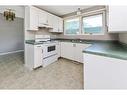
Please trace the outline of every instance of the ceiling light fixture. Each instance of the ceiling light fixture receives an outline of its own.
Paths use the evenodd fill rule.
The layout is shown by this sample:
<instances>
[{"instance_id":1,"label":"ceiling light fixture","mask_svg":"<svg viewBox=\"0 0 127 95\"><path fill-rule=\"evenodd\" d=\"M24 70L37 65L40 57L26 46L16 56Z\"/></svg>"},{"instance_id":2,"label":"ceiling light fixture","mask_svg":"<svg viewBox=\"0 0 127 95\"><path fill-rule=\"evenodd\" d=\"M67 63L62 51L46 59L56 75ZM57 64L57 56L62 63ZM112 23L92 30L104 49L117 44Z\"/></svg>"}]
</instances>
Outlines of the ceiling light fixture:
<instances>
[{"instance_id":1,"label":"ceiling light fixture","mask_svg":"<svg viewBox=\"0 0 127 95\"><path fill-rule=\"evenodd\" d=\"M15 15L14 11L13 13L14 10L10 9L6 9L8 10L4 11L4 16L6 20L10 21L14 21Z\"/></svg>"},{"instance_id":2,"label":"ceiling light fixture","mask_svg":"<svg viewBox=\"0 0 127 95\"><path fill-rule=\"evenodd\" d=\"M78 8L76 13L77 15L81 15L81 10L82 9Z\"/></svg>"}]
</instances>

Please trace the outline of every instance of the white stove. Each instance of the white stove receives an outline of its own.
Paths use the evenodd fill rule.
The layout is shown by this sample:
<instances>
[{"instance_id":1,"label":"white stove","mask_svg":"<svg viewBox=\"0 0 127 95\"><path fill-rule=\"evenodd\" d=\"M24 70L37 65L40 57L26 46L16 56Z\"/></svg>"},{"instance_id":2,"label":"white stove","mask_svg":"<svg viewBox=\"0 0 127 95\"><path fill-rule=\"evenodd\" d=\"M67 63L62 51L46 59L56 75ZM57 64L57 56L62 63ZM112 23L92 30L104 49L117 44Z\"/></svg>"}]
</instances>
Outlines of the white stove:
<instances>
[{"instance_id":1,"label":"white stove","mask_svg":"<svg viewBox=\"0 0 127 95\"><path fill-rule=\"evenodd\" d=\"M51 39L50 35L35 35L35 42L44 42L52 40Z\"/></svg>"},{"instance_id":2,"label":"white stove","mask_svg":"<svg viewBox=\"0 0 127 95\"><path fill-rule=\"evenodd\" d=\"M58 42L56 41L51 40L50 35L36 35L35 38L35 42L38 43L42 43L42 49L43 53L42 54L43 58L42 61L43 61L42 64L43 62L42 66L45 67L54 62L57 61L58 57L57 48Z\"/></svg>"}]
</instances>

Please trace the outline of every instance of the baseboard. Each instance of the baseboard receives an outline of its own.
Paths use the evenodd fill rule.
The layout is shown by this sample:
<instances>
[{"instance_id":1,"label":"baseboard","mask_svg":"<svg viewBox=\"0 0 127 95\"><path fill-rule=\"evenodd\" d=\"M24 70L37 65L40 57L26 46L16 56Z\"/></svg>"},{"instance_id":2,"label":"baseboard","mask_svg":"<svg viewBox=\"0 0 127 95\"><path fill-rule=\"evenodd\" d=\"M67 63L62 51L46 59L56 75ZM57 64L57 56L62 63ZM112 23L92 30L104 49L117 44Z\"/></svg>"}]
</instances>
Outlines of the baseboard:
<instances>
[{"instance_id":1,"label":"baseboard","mask_svg":"<svg viewBox=\"0 0 127 95\"><path fill-rule=\"evenodd\" d=\"M0 53L0 55L12 54L13 53L23 52L25 50L18 50L16 51L8 52L4 53Z\"/></svg>"}]
</instances>

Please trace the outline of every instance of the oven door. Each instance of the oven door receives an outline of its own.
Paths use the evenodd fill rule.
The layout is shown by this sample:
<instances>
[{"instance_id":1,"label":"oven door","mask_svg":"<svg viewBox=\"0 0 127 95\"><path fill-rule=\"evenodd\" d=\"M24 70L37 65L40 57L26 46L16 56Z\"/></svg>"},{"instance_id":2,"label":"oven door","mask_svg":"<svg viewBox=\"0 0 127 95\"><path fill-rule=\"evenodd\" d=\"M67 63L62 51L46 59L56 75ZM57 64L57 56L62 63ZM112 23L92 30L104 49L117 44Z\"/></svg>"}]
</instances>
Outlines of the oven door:
<instances>
[{"instance_id":1,"label":"oven door","mask_svg":"<svg viewBox=\"0 0 127 95\"><path fill-rule=\"evenodd\" d=\"M57 44L45 44L43 48L43 58L49 57L57 54L56 45Z\"/></svg>"}]
</instances>

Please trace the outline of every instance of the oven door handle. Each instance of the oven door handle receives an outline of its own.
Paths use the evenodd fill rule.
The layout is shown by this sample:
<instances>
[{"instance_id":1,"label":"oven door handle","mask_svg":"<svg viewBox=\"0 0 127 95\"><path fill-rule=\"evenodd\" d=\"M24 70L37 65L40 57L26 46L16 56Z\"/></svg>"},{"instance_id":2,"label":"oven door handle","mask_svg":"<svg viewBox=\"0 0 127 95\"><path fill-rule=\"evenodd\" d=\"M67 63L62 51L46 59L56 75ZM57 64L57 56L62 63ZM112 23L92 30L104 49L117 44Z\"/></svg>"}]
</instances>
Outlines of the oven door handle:
<instances>
[{"instance_id":1,"label":"oven door handle","mask_svg":"<svg viewBox=\"0 0 127 95\"><path fill-rule=\"evenodd\" d=\"M55 45L44 45L48 47L55 46L57 45Z\"/></svg>"}]
</instances>

